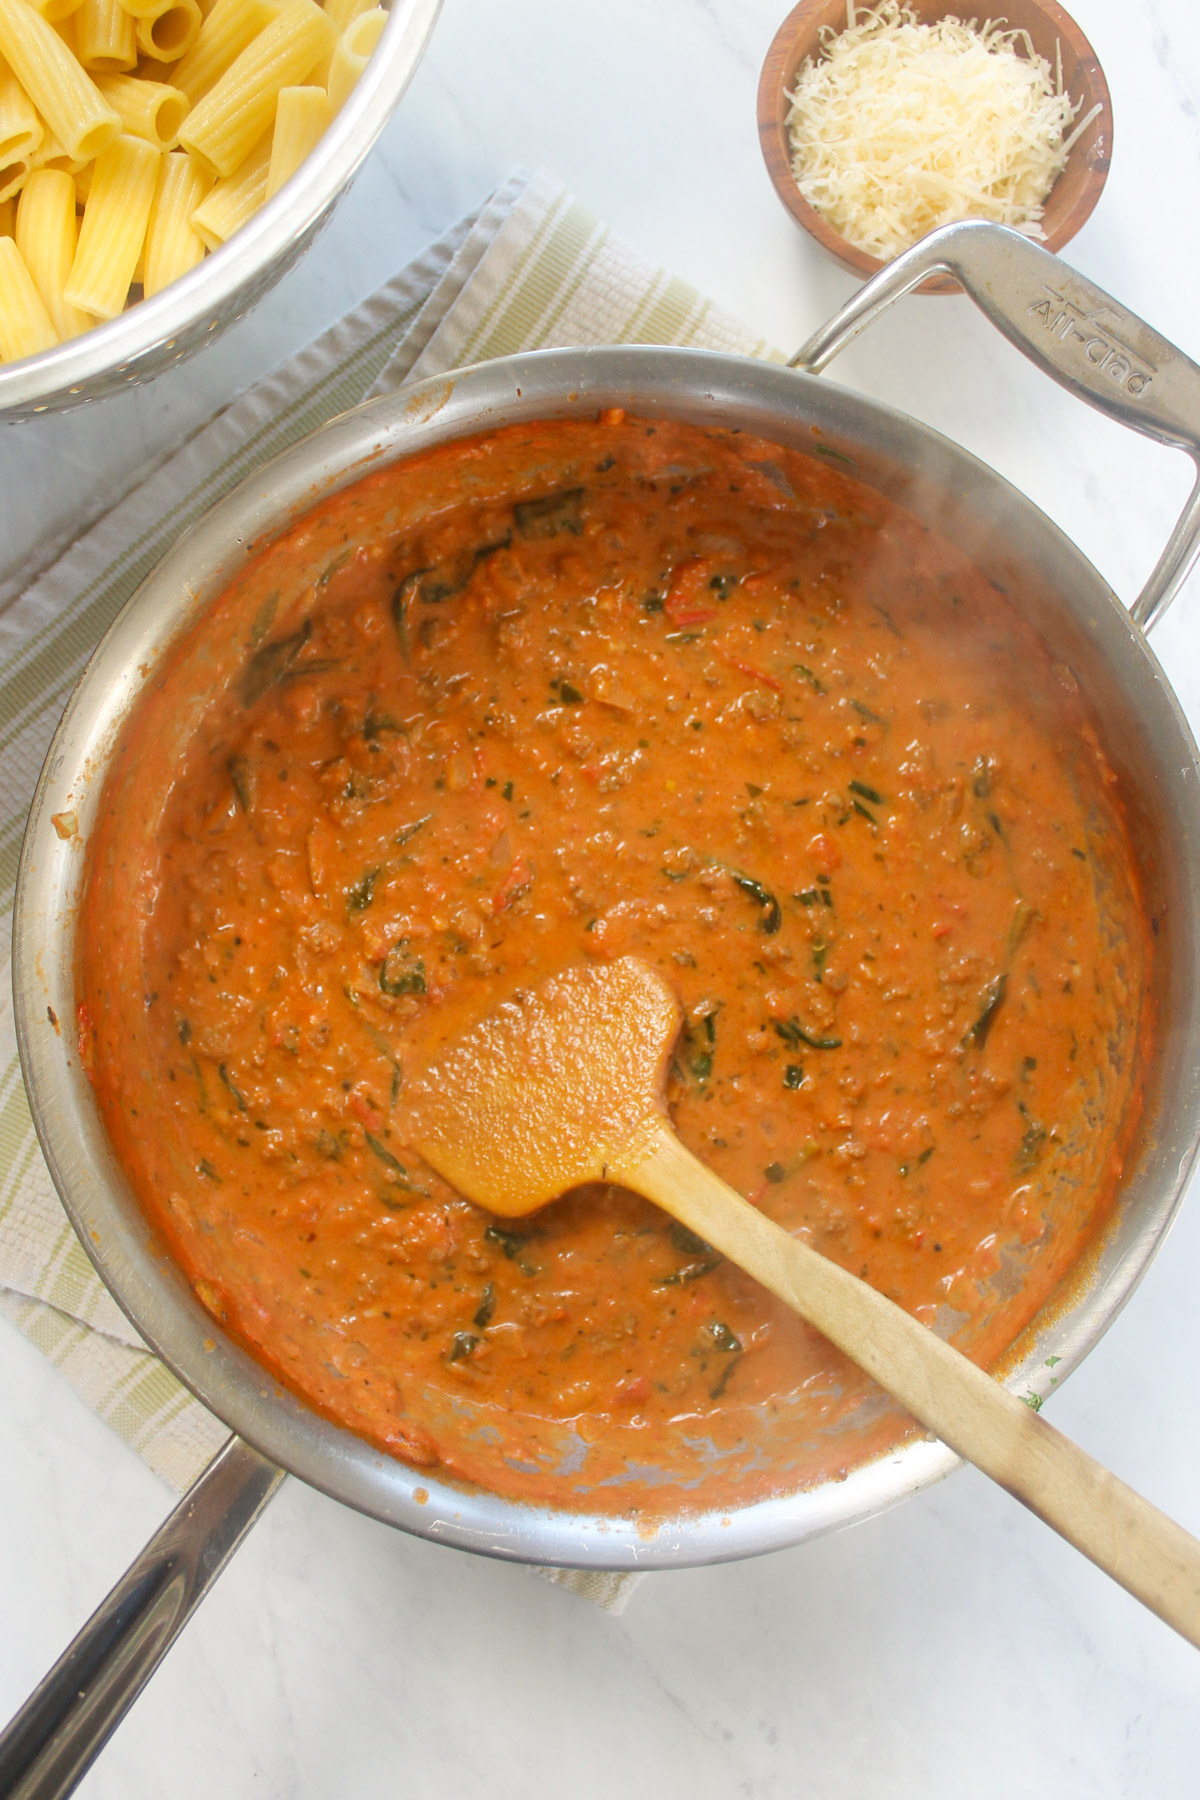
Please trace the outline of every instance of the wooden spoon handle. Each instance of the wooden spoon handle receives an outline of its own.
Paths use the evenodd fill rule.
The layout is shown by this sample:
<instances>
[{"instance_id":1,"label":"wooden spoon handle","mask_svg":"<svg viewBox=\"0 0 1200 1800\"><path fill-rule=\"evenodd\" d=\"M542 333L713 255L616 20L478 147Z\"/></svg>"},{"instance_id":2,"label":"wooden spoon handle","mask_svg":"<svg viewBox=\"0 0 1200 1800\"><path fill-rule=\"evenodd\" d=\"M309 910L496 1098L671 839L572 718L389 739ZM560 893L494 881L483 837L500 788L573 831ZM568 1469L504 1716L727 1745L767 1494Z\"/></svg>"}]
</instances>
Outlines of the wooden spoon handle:
<instances>
[{"instance_id":1,"label":"wooden spoon handle","mask_svg":"<svg viewBox=\"0 0 1200 1800\"><path fill-rule=\"evenodd\" d=\"M665 1119L650 1135L608 1164L608 1176L645 1195L736 1263L812 1324L952 1449L994 1479L1194 1645L1200 1648L1200 1543L1132 1490L979 1368L894 1303L781 1229L716 1177L681 1144Z\"/></svg>"}]
</instances>

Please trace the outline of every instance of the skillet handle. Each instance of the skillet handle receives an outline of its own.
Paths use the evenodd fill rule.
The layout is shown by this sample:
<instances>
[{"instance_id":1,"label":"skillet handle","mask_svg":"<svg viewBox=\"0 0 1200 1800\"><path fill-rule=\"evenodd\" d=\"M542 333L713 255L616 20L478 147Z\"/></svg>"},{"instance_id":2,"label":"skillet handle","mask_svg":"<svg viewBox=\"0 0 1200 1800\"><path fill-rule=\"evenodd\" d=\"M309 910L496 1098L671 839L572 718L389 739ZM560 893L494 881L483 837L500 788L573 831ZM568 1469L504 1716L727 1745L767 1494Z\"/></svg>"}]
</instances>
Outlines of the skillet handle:
<instances>
[{"instance_id":1,"label":"skillet handle","mask_svg":"<svg viewBox=\"0 0 1200 1800\"><path fill-rule=\"evenodd\" d=\"M59 1800L72 1792L282 1481L284 1472L234 1436L215 1457L0 1736L0 1800Z\"/></svg>"},{"instance_id":2,"label":"skillet handle","mask_svg":"<svg viewBox=\"0 0 1200 1800\"><path fill-rule=\"evenodd\" d=\"M882 311L935 272L954 278L1003 335L1056 382L1110 417L1159 442L1187 452L1197 469L1197 481L1168 543L1130 613L1145 630L1166 610L1200 553L1200 367L1099 288L1020 233L983 221L965 221L936 229L867 282L840 311L803 345L788 364L816 375Z\"/></svg>"}]
</instances>

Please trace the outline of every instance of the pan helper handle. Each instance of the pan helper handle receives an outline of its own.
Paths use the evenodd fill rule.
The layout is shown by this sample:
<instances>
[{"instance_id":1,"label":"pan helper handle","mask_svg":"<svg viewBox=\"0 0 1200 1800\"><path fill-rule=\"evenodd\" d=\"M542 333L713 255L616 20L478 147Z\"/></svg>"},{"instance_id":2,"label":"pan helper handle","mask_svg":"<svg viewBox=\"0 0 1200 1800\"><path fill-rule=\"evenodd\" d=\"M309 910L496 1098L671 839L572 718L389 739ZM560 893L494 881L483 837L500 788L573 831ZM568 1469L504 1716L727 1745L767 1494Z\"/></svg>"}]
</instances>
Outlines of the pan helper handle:
<instances>
[{"instance_id":1,"label":"pan helper handle","mask_svg":"<svg viewBox=\"0 0 1200 1800\"><path fill-rule=\"evenodd\" d=\"M1198 472L1192 493L1164 551L1131 611L1133 619L1146 630L1164 613L1200 554L1200 368L1113 298L1020 233L985 221L965 221L936 229L865 284L844 307L802 346L788 365L817 374L887 307L936 272L950 275L1009 341L1059 384L1114 419L1159 442L1187 452Z\"/></svg>"}]
</instances>

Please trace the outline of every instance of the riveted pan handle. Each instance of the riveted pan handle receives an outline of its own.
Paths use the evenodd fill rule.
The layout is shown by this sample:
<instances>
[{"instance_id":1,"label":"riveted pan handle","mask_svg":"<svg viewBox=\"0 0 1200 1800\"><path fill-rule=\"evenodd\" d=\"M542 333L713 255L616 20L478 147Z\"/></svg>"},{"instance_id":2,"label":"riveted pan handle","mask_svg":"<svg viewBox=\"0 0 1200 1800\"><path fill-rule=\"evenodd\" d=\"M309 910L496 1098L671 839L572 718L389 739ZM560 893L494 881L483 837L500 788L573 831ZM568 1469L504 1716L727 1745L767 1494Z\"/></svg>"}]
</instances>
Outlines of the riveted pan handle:
<instances>
[{"instance_id":1,"label":"riveted pan handle","mask_svg":"<svg viewBox=\"0 0 1200 1800\"><path fill-rule=\"evenodd\" d=\"M1172 536L1131 611L1136 623L1147 629L1165 611L1200 553L1200 367L1102 290L1019 233L984 221L963 221L934 231L873 278L792 357L790 365L816 374L886 308L935 272L953 277L1004 336L1063 387L1121 423L1191 456L1198 479Z\"/></svg>"}]
</instances>

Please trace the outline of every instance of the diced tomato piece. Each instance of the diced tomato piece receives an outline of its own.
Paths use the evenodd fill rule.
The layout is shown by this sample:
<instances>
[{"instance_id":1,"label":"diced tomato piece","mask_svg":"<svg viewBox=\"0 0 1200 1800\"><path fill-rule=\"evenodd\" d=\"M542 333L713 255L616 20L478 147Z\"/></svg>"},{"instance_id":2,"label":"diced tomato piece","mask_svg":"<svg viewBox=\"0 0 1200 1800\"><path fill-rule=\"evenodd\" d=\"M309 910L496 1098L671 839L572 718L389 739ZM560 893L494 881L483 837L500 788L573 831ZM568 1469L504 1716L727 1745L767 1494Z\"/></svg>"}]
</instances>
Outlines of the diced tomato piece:
<instances>
[{"instance_id":1,"label":"diced tomato piece","mask_svg":"<svg viewBox=\"0 0 1200 1800\"><path fill-rule=\"evenodd\" d=\"M677 628L681 628L705 624L710 622L718 616L715 608L690 604L681 600L674 603L669 595L664 607L665 613L671 624Z\"/></svg>"},{"instance_id":2,"label":"diced tomato piece","mask_svg":"<svg viewBox=\"0 0 1200 1800\"><path fill-rule=\"evenodd\" d=\"M643 1403L650 1397L650 1384L646 1376L637 1376L619 1384L614 1395L614 1406L631 1406Z\"/></svg>"},{"instance_id":3,"label":"diced tomato piece","mask_svg":"<svg viewBox=\"0 0 1200 1800\"><path fill-rule=\"evenodd\" d=\"M731 667L744 676L770 688L778 692L784 691L784 683L776 677L748 662L736 657L726 659Z\"/></svg>"},{"instance_id":4,"label":"diced tomato piece","mask_svg":"<svg viewBox=\"0 0 1200 1800\"><path fill-rule=\"evenodd\" d=\"M525 854L520 854L514 861L493 897L492 904L494 912L502 912L531 884L533 877L533 870Z\"/></svg>"},{"instance_id":5,"label":"diced tomato piece","mask_svg":"<svg viewBox=\"0 0 1200 1800\"><path fill-rule=\"evenodd\" d=\"M818 833L809 841L808 852L819 873L830 875L841 865L842 855L836 844L829 837L822 833Z\"/></svg>"},{"instance_id":6,"label":"diced tomato piece","mask_svg":"<svg viewBox=\"0 0 1200 1800\"><path fill-rule=\"evenodd\" d=\"M707 592L710 578L710 564L702 559L692 558L678 565L672 572L671 585L664 603L664 611L672 626L681 627L706 623L717 617L717 609L709 604L701 604L701 596Z\"/></svg>"},{"instance_id":7,"label":"diced tomato piece","mask_svg":"<svg viewBox=\"0 0 1200 1800\"><path fill-rule=\"evenodd\" d=\"M349 1109L364 1125L372 1129L378 1129L383 1123L383 1116L367 1096L352 1091L348 1098Z\"/></svg>"}]
</instances>

